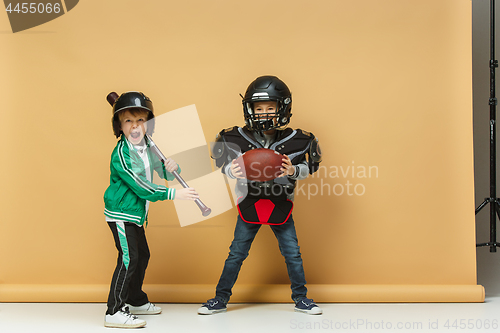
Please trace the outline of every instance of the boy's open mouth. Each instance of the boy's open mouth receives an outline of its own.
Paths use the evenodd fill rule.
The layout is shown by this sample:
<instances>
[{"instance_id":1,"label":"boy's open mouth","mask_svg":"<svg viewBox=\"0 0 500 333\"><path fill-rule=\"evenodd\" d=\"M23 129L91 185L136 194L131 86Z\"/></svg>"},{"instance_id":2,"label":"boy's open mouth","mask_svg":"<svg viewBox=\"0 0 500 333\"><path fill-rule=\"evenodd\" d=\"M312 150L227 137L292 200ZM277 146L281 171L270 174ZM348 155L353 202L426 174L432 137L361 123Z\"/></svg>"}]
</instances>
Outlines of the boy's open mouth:
<instances>
[{"instance_id":1,"label":"boy's open mouth","mask_svg":"<svg viewBox=\"0 0 500 333\"><path fill-rule=\"evenodd\" d=\"M136 139L140 137L141 135L141 133L139 132L133 132L130 134L133 139Z\"/></svg>"}]
</instances>

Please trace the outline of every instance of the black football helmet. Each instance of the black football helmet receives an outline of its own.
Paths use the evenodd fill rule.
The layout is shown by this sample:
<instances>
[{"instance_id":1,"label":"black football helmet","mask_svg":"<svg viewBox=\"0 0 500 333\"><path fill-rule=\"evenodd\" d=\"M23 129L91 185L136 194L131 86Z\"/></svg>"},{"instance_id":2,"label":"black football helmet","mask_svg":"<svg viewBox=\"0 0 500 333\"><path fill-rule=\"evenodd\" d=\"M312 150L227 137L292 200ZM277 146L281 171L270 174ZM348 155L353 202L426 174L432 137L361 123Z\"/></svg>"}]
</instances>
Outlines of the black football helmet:
<instances>
[{"instance_id":1,"label":"black football helmet","mask_svg":"<svg viewBox=\"0 0 500 333\"><path fill-rule=\"evenodd\" d=\"M292 115L291 110L292 101L290 91L285 83L275 76L261 76L254 80L248 87L242 101L243 105L244 115L246 125L251 129L261 133L270 130L287 126ZM261 101L274 101L277 103L276 108L276 113L263 113L256 115L254 111L254 103ZM276 119L270 119L276 115Z\"/></svg>"},{"instance_id":2,"label":"black football helmet","mask_svg":"<svg viewBox=\"0 0 500 333\"><path fill-rule=\"evenodd\" d=\"M121 135L120 122L118 115L120 111L124 111L128 109L143 109L149 111L147 119L148 125L147 134L151 135L154 131L154 110L152 102L148 97L141 92L131 91L122 94L117 98L113 105L113 116L112 120L114 133L117 138Z\"/></svg>"}]
</instances>

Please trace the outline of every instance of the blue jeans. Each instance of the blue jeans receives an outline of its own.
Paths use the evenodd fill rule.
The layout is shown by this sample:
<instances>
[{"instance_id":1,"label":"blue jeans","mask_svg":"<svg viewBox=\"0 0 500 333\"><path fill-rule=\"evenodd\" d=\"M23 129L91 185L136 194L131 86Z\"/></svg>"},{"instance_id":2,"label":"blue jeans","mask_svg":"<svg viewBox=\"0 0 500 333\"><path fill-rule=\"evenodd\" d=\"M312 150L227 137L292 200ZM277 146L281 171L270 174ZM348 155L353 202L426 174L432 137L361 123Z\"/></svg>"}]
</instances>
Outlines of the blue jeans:
<instances>
[{"instance_id":1,"label":"blue jeans","mask_svg":"<svg viewBox=\"0 0 500 333\"><path fill-rule=\"evenodd\" d=\"M232 294L232 288L236 281L242 264L248 255L252 243L262 224L252 224L244 222L239 215L237 221L234 233L234 238L230 247L230 252L224 266L220 279L216 288L216 296L221 297L226 304ZM303 265L294 224L293 218L291 215L287 222L281 225L270 225L278 241L281 254L284 256L289 278L291 282L292 300L296 301L302 297L307 296L307 291Z\"/></svg>"}]
</instances>

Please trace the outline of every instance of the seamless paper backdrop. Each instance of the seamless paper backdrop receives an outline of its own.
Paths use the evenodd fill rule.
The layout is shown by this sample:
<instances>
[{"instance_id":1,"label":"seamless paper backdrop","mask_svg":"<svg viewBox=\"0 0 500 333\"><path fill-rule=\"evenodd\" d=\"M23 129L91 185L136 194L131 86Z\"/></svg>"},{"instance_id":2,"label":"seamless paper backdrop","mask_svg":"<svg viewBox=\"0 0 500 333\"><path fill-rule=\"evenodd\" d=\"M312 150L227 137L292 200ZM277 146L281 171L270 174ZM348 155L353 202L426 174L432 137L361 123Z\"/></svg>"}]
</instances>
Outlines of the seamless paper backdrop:
<instances>
[{"instance_id":1,"label":"seamless paper backdrop","mask_svg":"<svg viewBox=\"0 0 500 333\"><path fill-rule=\"evenodd\" d=\"M65 16L29 30L12 35L6 14L0 20L3 134L0 253L0 301L105 301L116 257L112 236L104 220L102 196L109 182L109 158L116 141L111 130L111 109L104 98L109 92L142 91L153 100L156 115L195 104L207 143L223 128L243 124L240 94L255 77L268 74L276 75L286 82L293 93L292 125L312 132L319 138L324 157L321 171L298 184L294 213L310 294L316 301L483 301L484 289L476 284L473 178L471 72L471 1L462 0L297 1L183 1L91 0L81 2ZM152 301L199 302L212 296L228 252L236 219L236 208L191 226L181 227L172 202L152 203L147 234L152 255L145 282ZM263 227L256 239L236 285L234 301L289 301L288 276L271 229ZM178 127L190 132L190 123L180 123Z\"/></svg>"}]
</instances>

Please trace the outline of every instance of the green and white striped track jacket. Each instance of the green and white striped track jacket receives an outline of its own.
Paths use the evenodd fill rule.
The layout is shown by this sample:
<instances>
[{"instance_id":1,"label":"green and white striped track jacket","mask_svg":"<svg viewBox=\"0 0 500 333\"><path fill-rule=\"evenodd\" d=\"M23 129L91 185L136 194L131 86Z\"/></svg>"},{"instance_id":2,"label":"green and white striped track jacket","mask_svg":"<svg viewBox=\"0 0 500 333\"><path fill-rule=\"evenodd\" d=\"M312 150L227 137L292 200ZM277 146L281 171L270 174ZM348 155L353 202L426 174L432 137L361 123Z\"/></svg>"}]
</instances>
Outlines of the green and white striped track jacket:
<instances>
[{"instance_id":1,"label":"green and white striped track jacket","mask_svg":"<svg viewBox=\"0 0 500 333\"><path fill-rule=\"evenodd\" d=\"M122 135L111 155L110 172L110 184L104 195L105 208L104 213L108 218L113 219L132 222L142 226L147 219L146 204L146 200L153 202L161 200L173 200L175 197L175 189L167 187L163 185L157 185L147 180L145 166L141 158L131 143ZM150 162L151 180L154 169L161 178L170 181L176 179L171 173L166 171L163 164L156 155L152 153L147 149ZM180 166L176 172L180 173Z\"/></svg>"}]
</instances>

